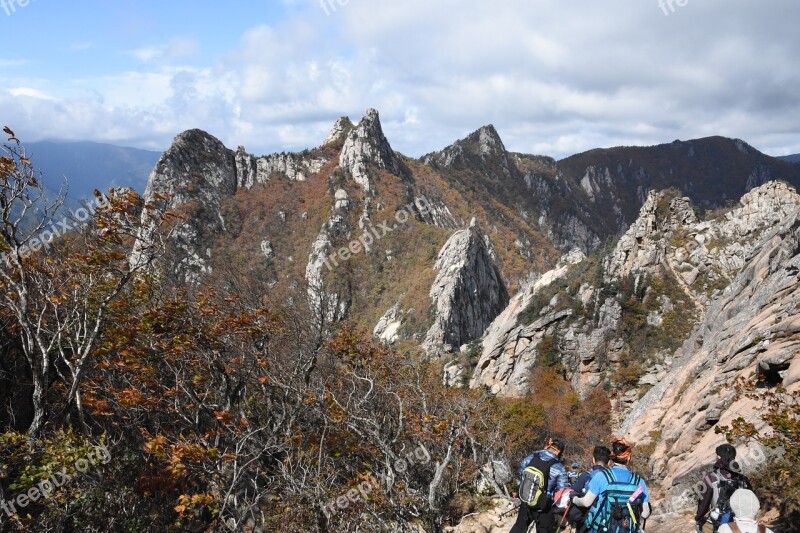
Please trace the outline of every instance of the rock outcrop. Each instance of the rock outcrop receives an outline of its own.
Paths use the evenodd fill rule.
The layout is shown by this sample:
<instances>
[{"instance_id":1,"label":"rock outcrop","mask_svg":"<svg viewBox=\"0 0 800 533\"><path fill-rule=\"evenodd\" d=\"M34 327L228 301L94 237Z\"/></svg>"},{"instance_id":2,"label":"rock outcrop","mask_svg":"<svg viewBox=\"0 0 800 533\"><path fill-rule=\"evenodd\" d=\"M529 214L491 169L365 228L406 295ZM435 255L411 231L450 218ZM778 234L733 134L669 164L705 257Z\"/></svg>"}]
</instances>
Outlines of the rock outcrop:
<instances>
[{"instance_id":1,"label":"rock outcrop","mask_svg":"<svg viewBox=\"0 0 800 533\"><path fill-rule=\"evenodd\" d=\"M314 174L318 173L327 162L324 158L301 154L284 153L258 157L246 153L244 147L240 146L236 153L237 186L242 189L249 189L256 185L265 183L275 175L281 175L291 180L304 181Z\"/></svg>"},{"instance_id":2,"label":"rock outcrop","mask_svg":"<svg viewBox=\"0 0 800 533\"><path fill-rule=\"evenodd\" d=\"M549 313L530 324L519 324L520 316L530 303L533 297L543 289L562 277L569 271L569 267L582 261L586 257L577 249L563 258L557 268L523 285L522 289L511 299L509 304L497 317L484 333L482 341L483 349L469 384L471 388L487 387L493 394L504 396L520 396L529 392L529 378L537 356L536 347L545 335L552 332L556 324L573 313L569 311Z\"/></svg>"},{"instance_id":3,"label":"rock outcrop","mask_svg":"<svg viewBox=\"0 0 800 533\"><path fill-rule=\"evenodd\" d=\"M372 178L368 168L372 166L381 169L385 169L397 176L404 176L408 174L400 158L394 151L384 135L381 125L378 112L374 109L369 109L357 126L346 133L344 143L339 160L340 167L347 170L355 181L369 194L373 192Z\"/></svg>"},{"instance_id":4,"label":"rock outcrop","mask_svg":"<svg viewBox=\"0 0 800 533\"><path fill-rule=\"evenodd\" d=\"M475 166L476 163L485 165L487 164L499 167L506 177L511 177L511 172L508 157L510 157L498 133L493 125L488 125L480 128L465 138L456 142L443 150L423 157L423 163L436 167L448 169Z\"/></svg>"},{"instance_id":5,"label":"rock outcrop","mask_svg":"<svg viewBox=\"0 0 800 533\"><path fill-rule=\"evenodd\" d=\"M225 147L221 141L200 130L189 130L177 136L172 145L162 156L150 176L144 198L147 203L155 203L158 198L167 198L171 207L193 203L197 208L190 218L175 231L174 240L178 253L178 264L174 266L178 276L188 280L195 280L209 269L208 261L211 253L206 244L212 235L225 230L225 221L221 213L221 205L224 198L234 194L237 187L237 174L234 153Z\"/></svg>"},{"instance_id":6,"label":"rock outcrop","mask_svg":"<svg viewBox=\"0 0 800 533\"><path fill-rule=\"evenodd\" d=\"M508 303L508 293L499 273L491 258L482 232L473 220L469 228L458 231L449 239L440 252L435 267L438 273L430 292L430 298L435 306L435 321L426 336L423 346L430 357L453 351L480 336L486 328Z\"/></svg>"},{"instance_id":7,"label":"rock outcrop","mask_svg":"<svg viewBox=\"0 0 800 533\"><path fill-rule=\"evenodd\" d=\"M373 331L373 335L385 343L390 345L395 343L400 337L400 329L403 323L403 312L399 303L387 311L387 312L379 321Z\"/></svg>"},{"instance_id":8,"label":"rock outcrop","mask_svg":"<svg viewBox=\"0 0 800 533\"><path fill-rule=\"evenodd\" d=\"M800 304L800 209L795 208L793 213L765 233L746 256L744 267L720 297L712 302L704 321L676 354L671 368L663 380L641 399L622 427L635 442L656 441L651 461L655 477L661 480L668 500L678 498L700 475L701 470L713 461L714 448L724 440L712 430L716 424L730 425L735 418L741 417L763 427L758 412L760 406L750 399L734 400L733 385L738 378L756 376L765 384L781 382L791 391L800 388L800 320L796 312ZM750 449L749 456L762 458L744 465L750 472L764 461L760 450Z\"/></svg>"},{"instance_id":9,"label":"rock outcrop","mask_svg":"<svg viewBox=\"0 0 800 533\"><path fill-rule=\"evenodd\" d=\"M326 146L344 142L347 135L355 127L349 118L345 116L346 117L341 117L336 121L327 138L323 141L322 146Z\"/></svg>"},{"instance_id":10,"label":"rock outcrop","mask_svg":"<svg viewBox=\"0 0 800 533\"><path fill-rule=\"evenodd\" d=\"M699 222L689 198L675 197L663 192L651 193L642 208L638 219L625 234L606 260L605 269L607 279L618 278L634 273L646 272L655 267L664 266L670 269L700 306L706 306L713 293L727 286L744 264L744 259L757 244L759 235L794 211L800 204L800 197L792 187L782 182L771 182L749 192L742 197L737 207L706 221Z\"/></svg>"}]
</instances>

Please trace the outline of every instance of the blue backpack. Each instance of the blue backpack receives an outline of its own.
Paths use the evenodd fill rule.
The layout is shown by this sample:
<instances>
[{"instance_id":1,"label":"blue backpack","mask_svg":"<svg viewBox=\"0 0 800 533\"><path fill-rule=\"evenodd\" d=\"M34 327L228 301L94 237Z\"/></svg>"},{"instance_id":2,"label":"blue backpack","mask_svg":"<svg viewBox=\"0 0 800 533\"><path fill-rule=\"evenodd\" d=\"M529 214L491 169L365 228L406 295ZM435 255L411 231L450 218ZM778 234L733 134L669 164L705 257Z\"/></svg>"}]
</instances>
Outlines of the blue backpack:
<instances>
[{"instance_id":1,"label":"blue backpack","mask_svg":"<svg viewBox=\"0 0 800 533\"><path fill-rule=\"evenodd\" d=\"M630 479L626 482L618 481L613 470L605 468L596 475L603 475L607 479L608 485L605 491L599 495L597 504L593 506L587 516L585 524L590 530L605 533L637 533L641 521L642 503L644 495L640 489L641 477L634 473L630 473Z\"/></svg>"}]
</instances>

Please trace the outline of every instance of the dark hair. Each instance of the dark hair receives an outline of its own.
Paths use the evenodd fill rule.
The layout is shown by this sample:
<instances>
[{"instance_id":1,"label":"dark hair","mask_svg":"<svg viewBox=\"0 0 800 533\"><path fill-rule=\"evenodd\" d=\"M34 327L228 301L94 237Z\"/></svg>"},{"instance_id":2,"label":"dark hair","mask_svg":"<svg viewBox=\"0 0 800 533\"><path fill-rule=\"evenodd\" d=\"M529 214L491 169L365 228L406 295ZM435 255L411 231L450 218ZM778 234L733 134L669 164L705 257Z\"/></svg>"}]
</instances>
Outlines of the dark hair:
<instances>
[{"instance_id":1,"label":"dark hair","mask_svg":"<svg viewBox=\"0 0 800 533\"><path fill-rule=\"evenodd\" d=\"M595 462L599 462L605 465L610 461L611 451L607 447L603 446L595 446L593 453L593 458Z\"/></svg>"},{"instance_id":2,"label":"dark hair","mask_svg":"<svg viewBox=\"0 0 800 533\"><path fill-rule=\"evenodd\" d=\"M559 456L564 452L565 448L565 446L562 440L558 439L551 439L551 443L552 447L554 447L559 450Z\"/></svg>"},{"instance_id":3,"label":"dark hair","mask_svg":"<svg viewBox=\"0 0 800 533\"><path fill-rule=\"evenodd\" d=\"M613 442L612 447L614 462L623 465L627 464L628 460L620 457L624 453L629 450L629 447L624 444L620 442Z\"/></svg>"},{"instance_id":4,"label":"dark hair","mask_svg":"<svg viewBox=\"0 0 800 533\"><path fill-rule=\"evenodd\" d=\"M721 445L716 448L716 454L723 459L729 462L731 462L736 458L737 454L736 448L731 445L726 443Z\"/></svg>"}]
</instances>

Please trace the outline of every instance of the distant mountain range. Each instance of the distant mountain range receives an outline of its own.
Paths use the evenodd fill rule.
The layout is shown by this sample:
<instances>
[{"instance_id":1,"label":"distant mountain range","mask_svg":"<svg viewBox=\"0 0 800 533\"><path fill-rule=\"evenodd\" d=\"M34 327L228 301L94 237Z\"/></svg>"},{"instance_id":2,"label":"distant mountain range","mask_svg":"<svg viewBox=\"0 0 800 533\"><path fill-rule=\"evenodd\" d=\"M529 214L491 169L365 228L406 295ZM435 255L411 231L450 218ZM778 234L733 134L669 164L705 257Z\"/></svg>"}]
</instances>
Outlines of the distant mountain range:
<instances>
[{"instance_id":1,"label":"distant mountain range","mask_svg":"<svg viewBox=\"0 0 800 533\"><path fill-rule=\"evenodd\" d=\"M775 157L778 159L789 162L796 163L800 163L800 154L792 154L794 155L781 156Z\"/></svg>"},{"instance_id":2,"label":"distant mountain range","mask_svg":"<svg viewBox=\"0 0 800 533\"><path fill-rule=\"evenodd\" d=\"M93 189L106 191L111 187L130 187L143 194L147 184L147 179L161 155L161 152L150 151L91 142L65 142L44 141L24 144L33 165L42 173L44 184L51 191L58 191L65 181L68 187L67 196L72 202L91 197Z\"/></svg>"}]
</instances>

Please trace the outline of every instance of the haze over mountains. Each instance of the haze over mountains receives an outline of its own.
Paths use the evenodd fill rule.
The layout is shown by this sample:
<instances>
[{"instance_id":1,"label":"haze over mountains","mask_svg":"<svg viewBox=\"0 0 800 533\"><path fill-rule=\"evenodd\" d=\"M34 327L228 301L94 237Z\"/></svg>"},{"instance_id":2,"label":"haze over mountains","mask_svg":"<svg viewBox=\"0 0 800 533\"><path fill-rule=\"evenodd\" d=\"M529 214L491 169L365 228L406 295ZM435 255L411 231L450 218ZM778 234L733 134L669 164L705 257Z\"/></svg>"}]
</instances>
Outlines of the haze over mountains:
<instances>
[{"instance_id":1,"label":"haze over mountains","mask_svg":"<svg viewBox=\"0 0 800 533\"><path fill-rule=\"evenodd\" d=\"M65 180L68 185L68 197L73 200L90 198L94 189L106 191L112 187L130 187L142 194L147 184L147 179L161 154L158 152L85 141L75 142L41 141L25 144L29 156L36 164L36 168L41 171L50 190L55 192Z\"/></svg>"}]
</instances>

